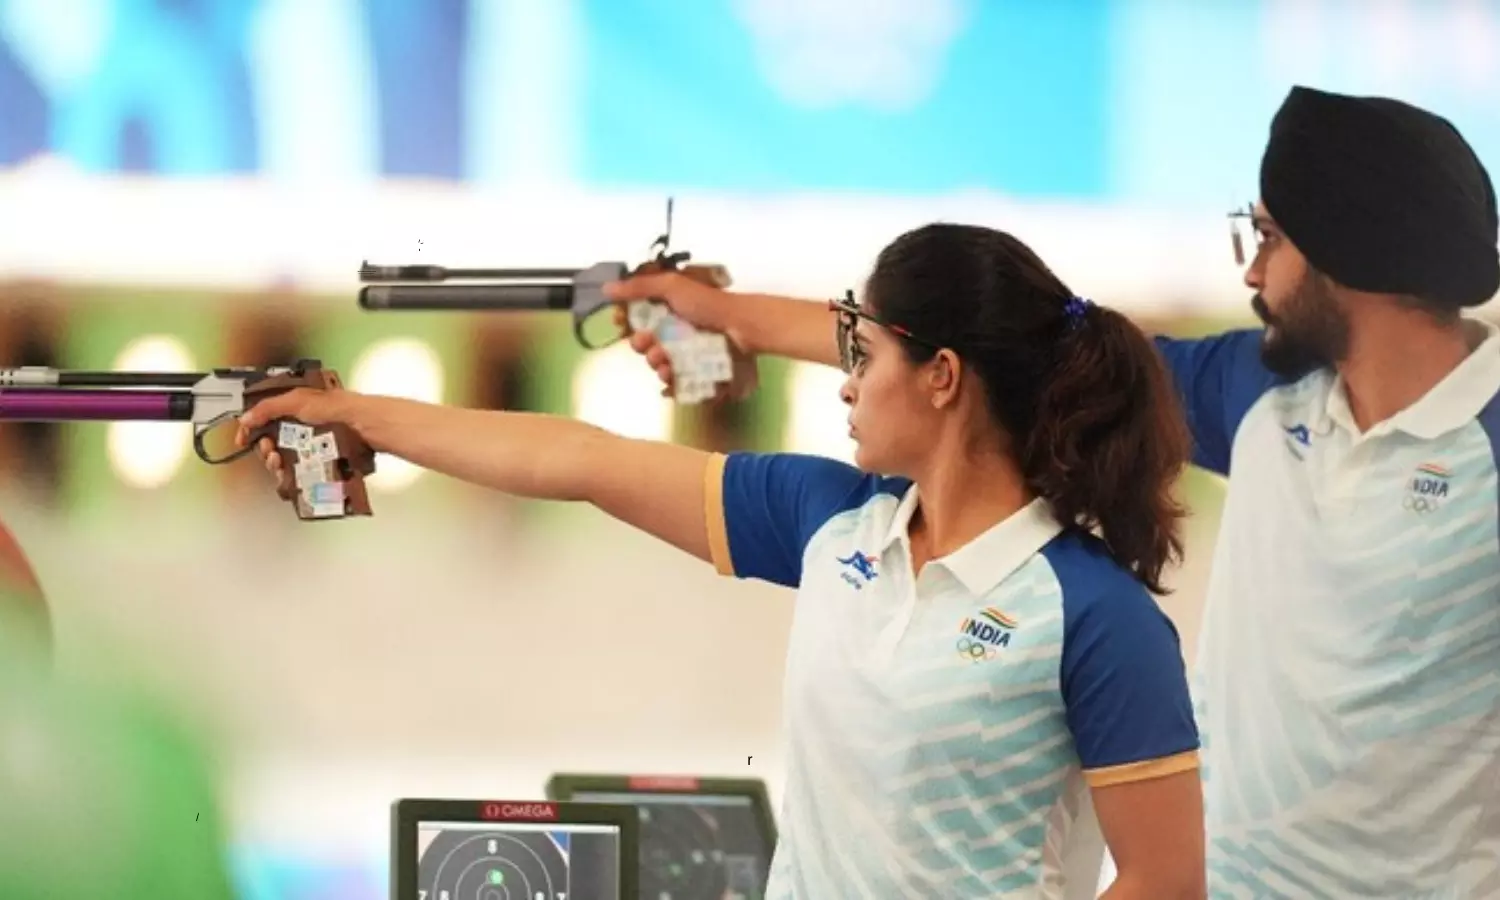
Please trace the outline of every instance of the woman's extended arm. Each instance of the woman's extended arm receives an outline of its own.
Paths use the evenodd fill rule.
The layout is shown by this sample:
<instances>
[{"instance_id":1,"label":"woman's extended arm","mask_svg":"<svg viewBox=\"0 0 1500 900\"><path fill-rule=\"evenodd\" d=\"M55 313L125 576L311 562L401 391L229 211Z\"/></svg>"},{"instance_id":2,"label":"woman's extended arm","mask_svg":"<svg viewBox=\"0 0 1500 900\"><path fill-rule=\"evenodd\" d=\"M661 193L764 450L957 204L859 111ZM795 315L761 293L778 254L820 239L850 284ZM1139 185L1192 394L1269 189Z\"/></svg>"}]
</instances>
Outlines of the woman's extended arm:
<instances>
[{"instance_id":1,"label":"woman's extended arm","mask_svg":"<svg viewBox=\"0 0 1500 900\"><path fill-rule=\"evenodd\" d=\"M705 560L711 560L706 510L710 453L678 445L625 438L577 420L542 414L465 409L343 391L298 390L260 402L241 418L241 442L249 431L277 418L288 417L313 425L341 422L351 427L373 448L464 481L527 498L589 502L613 516ZM259 449L269 468L280 475L286 489L290 474L283 472L271 441L263 440Z\"/></svg>"}]
</instances>

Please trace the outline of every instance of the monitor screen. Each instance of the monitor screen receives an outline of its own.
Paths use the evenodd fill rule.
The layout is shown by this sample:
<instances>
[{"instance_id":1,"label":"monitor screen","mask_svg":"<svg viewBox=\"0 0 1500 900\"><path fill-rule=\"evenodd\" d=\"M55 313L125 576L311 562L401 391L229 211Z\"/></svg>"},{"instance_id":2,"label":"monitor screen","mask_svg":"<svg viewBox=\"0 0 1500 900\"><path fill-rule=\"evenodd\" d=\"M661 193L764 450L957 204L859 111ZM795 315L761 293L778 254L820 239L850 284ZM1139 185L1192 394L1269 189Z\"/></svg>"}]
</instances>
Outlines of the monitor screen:
<instances>
[{"instance_id":1,"label":"monitor screen","mask_svg":"<svg viewBox=\"0 0 1500 900\"><path fill-rule=\"evenodd\" d=\"M758 900L763 897L776 837L774 819L763 782L752 779L703 779L691 777L558 775L548 784L548 797L582 802L632 805L638 810L640 822L640 885L643 896L655 900Z\"/></svg>"},{"instance_id":2,"label":"monitor screen","mask_svg":"<svg viewBox=\"0 0 1500 900\"><path fill-rule=\"evenodd\" d=\"M636 851L635 833L638 826L630 808L578 803L546 803L530 801L477 801L405 800L397 802L394 817L392 896L398 900L637 900L634 872L623 863Z\"/></svg>"}]
</instances>

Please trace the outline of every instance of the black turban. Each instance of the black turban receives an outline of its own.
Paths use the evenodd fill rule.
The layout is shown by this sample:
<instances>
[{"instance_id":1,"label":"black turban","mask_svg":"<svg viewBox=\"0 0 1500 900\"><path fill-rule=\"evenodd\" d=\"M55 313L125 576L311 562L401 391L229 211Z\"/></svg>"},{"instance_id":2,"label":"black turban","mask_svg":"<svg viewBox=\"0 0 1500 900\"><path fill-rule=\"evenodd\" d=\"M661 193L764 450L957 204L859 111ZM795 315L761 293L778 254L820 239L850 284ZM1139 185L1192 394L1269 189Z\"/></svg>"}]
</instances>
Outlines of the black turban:
<instances>
[{"instance_id":1,"label":"black turban","mask_svg":"<svg viewBox=\"0 0 1500 900\"><path fill-rule=\"evenodd\" d=\"M1349 288L1370 292L1412 295L1453 308L1478 305L1492 298L1500 287L1500 253L1497 249L1496 197L1489 175L1466 141L1448 121L1422 109L1388 98L1345 96L1295 86L1275 116L1260 172L1260 196L1269 214L1314 267Z\"/></svg>"}]
</instances>

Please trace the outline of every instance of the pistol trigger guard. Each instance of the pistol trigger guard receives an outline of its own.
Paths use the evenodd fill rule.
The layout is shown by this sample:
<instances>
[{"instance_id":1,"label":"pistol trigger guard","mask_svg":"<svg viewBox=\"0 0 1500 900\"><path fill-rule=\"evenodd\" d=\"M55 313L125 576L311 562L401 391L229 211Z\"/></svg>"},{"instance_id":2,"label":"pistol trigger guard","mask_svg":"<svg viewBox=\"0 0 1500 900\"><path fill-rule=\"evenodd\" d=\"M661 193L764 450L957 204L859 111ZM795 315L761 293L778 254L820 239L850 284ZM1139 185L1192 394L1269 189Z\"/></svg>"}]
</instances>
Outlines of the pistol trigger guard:
<instances>
[{"instance_id":1,"label":"pistol trigger guard","mask_svg":"<svg viewBox=\"0 0 1500 900\"><path fill-rule=\"evenodd\" d=\"M193 438L193 448L195 453L201 461L211 465L218 464L218 461L209 456L204 445L204 441L205 429L195 428Z\"/></svg>"},{"instance_id":2,"label":"pistol trigger guard","mask_svg":"<svg viewBox=\"0 0 1500 900\"><path fill-rule=\"evenodd\" d=\"M262 437L275 437L276 430L273 424L263 426L251 435L245 446L224 456L216 458L210 456L204 444L205 435L215 427L225 421L234 418L233 413L224 413L204 423L195 424L193 443L194 450L199 459L208 464L215 465L225 464L236 461L252 451Z\"/></svg>"},{"instance_id":3,"label":"pistol trigger guard","mask_svg":"<svg viewBox=\"0 0 1500 900\"><path fill-rule=\"evenodd\" d=\"M259 437L268 435L254 434L249 443L244 447L222 457L215 458L209 455L204 445L204 437L209 429L205 428L200 430L195 430L193 444L195 454L204 462L211 465L227 464L239 459L251 451Z\"/></svg>"}]
</instances>

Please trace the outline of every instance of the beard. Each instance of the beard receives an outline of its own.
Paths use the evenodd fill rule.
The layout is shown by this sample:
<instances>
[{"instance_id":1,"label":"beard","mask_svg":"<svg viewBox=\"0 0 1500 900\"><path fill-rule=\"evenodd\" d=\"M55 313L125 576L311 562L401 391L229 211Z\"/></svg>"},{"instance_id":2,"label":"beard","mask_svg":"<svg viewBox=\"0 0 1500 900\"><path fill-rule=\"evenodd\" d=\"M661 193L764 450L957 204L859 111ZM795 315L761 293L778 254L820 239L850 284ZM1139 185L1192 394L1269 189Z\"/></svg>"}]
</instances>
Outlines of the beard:
<instances>
[{"instance_id":1,"label":"beard","mask_svg":"<svg viewBox=\"0 0 1500 900\"><path fill-rule=\"evenodd\" d=\"M1309 271L1279 311L1273 313L1261 294L1256 294L1251 301L1252 310L1266 328L1260 350L1262 363L1275 374L1291 378L1299 377L1317 369L1335 364L1345 357L1349 342L1349 324L1324 279Z\"/></svg>"}]
</instances>

